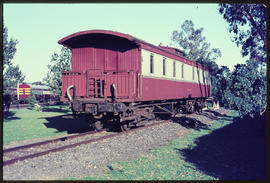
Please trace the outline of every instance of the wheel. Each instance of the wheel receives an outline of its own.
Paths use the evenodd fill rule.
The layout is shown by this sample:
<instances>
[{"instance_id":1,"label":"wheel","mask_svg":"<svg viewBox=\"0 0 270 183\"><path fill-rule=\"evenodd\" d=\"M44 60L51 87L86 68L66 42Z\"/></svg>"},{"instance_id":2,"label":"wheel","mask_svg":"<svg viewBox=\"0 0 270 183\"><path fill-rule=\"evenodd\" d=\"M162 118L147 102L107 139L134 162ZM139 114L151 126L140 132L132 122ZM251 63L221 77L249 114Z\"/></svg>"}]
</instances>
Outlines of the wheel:
<instances>
[{"instance_id":1,"label":"wheel","mask_svg":"<svg viewBox=\"0 0 270 183\"><path fill-rule=\"evenodd\" d=\"M97 131L101 131L103 128L103 123L99 120L97 121L92 124L93 128Z\"/></svg>"},{"instance_id":2,"label":"wheel","mask_svg":"<svg viewBox=\"0 0 270 183\"><path fill-rule=\"evenodd\" d=\"M76 119L78 116L77 111L76 113L73 109L72 112L73 119Z\"/></svg>"},{"instance_id":3,"label":"wheel","mask_svg":"<svg viewBox=\"0 0 270 183\"><path fill-rule=\"evenodd\" d=\"M188 107L188 111L187 109L188 113L193 113L194 111L194 105L193 104L189 104Z\"/></svg>"},{"instance_id":4,"label":"wheel","mask_svg":"<svg viewBox=\"0 0 270 183\"><path fill-rule=\"evenodd\" d=\"M176 109L176 113L183 114L184 112L184 110L183 109L179 107L179 108Z\"/></svg>"},{"instance_id":5,"label":"wheel","mask_svg":"<svg viewBox=\"0 0 270 183\"><path fill-rule=\"evenodd\" d=\"M126 131L130 130L130 128L129 123L124 123L120 124L122 126L120 126L122 131Z\"/></svg>"}]
</instances>

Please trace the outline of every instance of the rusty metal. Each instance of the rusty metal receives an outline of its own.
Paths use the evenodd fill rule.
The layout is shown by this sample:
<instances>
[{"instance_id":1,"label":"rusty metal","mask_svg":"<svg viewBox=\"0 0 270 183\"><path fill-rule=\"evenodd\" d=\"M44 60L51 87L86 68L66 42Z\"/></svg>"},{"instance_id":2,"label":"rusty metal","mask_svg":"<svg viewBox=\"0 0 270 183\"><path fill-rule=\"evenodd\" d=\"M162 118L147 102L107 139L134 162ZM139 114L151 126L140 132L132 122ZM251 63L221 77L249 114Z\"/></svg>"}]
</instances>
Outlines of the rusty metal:
<instances>
[{"instance_id":1,"label":"rusty metal","mask_svg":"<svg viewBox=\"0 0 270 183\"><path fill-rule=\"evenodd\" d=\"M85 104L85 111L86 113L90 113L94 115L97 113L97 105L93 104Z\"/></svg>"}]
</instances>

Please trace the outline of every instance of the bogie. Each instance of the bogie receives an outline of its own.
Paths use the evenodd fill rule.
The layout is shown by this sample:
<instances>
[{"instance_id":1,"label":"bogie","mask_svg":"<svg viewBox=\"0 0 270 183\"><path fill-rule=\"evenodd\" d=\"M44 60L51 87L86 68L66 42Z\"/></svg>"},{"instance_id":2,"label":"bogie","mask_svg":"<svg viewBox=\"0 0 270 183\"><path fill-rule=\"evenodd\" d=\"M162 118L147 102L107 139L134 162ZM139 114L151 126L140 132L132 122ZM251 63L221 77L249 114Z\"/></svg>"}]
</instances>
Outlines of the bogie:
<instances>
[{"instance_id":1,"label":"bogie","mask_svg":"<svg viewBox=\"0 0 270 183\"><path fill-rule=\"evenodd\" d=\"M103 129L104 125L104 123L100 120L95 121L92 125L93 127L96 131L101 131Z\"/></svg>"},{"instance_id":2,"label":"bogie","mask_svg":"<svg viewBox=\"0 0 270 183\"><path fill-rule=\"evenodd\" d=\"M206 106L206 101L202 99L190 99L186 101L181 100L177 101L164 102L164 101L157 103L150 103L146 104L140 103L134 105L117 103L120 105L125 105L124 111L112 112L103 112L95 111L95 113L87 113L86 116L87 120L96 131L100 131L102 129L108 124L113 123L113 126L115 126L122 131L129 131L132 127L137 126L145 125L149 121L158 118L163 119L167 119L177 114L188 113L195 113L193 112L202 113L202 108ZM98 102L97 105L96 109L99 109ZM105 109L104 103L102 104Z\"/></svg>"}]
</instances>

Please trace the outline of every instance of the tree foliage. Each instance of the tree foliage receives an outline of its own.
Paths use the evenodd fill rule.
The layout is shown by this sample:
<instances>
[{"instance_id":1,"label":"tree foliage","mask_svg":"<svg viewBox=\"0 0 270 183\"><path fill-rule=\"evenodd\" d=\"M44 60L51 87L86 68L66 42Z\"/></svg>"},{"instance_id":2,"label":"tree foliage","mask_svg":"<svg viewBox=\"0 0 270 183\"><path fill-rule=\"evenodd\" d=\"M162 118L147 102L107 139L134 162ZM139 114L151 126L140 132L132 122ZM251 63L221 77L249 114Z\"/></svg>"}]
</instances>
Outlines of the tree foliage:
<instances>
[{"instance_id":1,"label":"tree foliage","mask_svg":"<svg viewBox=\"0 0 270 183\"><path fill-rule=\"evenodd\" d=\"M221 66L221 68L217 69L216 73L213 80L213 85L217 86L211 89L213 94L219 101L222 106L229 107L229 98L231 98L231 96L229 88L231 84L231 73L228 67L224 66Z\"/></svg>"},{"instance_id":2,"label":"tree foliage","mask_svg":"<svg viewBox=\"0 0 270 183\"><path fill-rule=\"evenodd\" d=\"M266 63L266 7L262 4L219 4L219 12L228 23L230 27L229 30L234 35L232 41L238 45L236 46L242 45L241 55L250 57L245 64L237 64L234 69L231 76L230 93L230 97L228 103L231 107L238 110L242 117L248 115L252 117L266 108L266 75L263 71L263 67Z\"/></svg>"},{"instance_id":3,"label":"tree foliage","mask_svg":"<svg viewBox=\"0 0 270 183\"><path fill-rule=\"evenodd\" d=\"M229 30L232 34L232 31L234 35L232 40L237 44L237 46L242 45L242 56L249 56L251 60L263 63L266 62L266 9L265 5L261 4L242 4L238 3L236 4L219 4L219 11L223 18L228 22L230 27Z\"/></svg>"},{"instance_id":4,"label":"tree foliage","mask_svg":"<svg viewBox=\"0 0 270 183\"><path fill-rule=\"evenodd\" d=\"M16 87L17 85L17 83L21 83L23 82L25 77L21 71L20 70L18 65L14 66L13 65L11 62L8 67L5 70L3 76L4 77L3 82L3 86L6 87Z\"/></svg>"},{"instance_id":5,"label":"tree foliage","mask_svg":"<svg viewBox=\"0 0 270 183\"><path fill-rule=\"evenodd\" d=\"M185 20L183 24L181 26L181 30L179 31L173 31L172 38L171 38L173 42L180 46L180 49L184 51L184 56L192 60L196 61L200 63L213 62L219 57L221 56L221 52L218 48L214 48L210 49L210 43L206 42L206 38L202 35L203 29L204 28L196 29L194 27L194 23L190 20Z\"/></svg>"},{"instance_id":6,"label":"tree foliage","mask_svg":"<svg viewBox=\"0 0 270 183\"><path fill-rule=\"evenodd\" d=\"M203 36L202 31L203 33L203 28L197 29L194 28L194 23L190 20L185 20L181 27L180 31L173 31L173 33L171 39L173 42L177 44L184 53L184 56L196 62L201 64L209 69L210 76L212 85L212 96L216 96L220 94L217 94L218 90L219 80L217 80L216 75L219 69L218 66L215 61L217 58L221 57L221 51L217 48L210 48L210 43L206 42L206 38Z\"/></svg>"},{"instance_id":7,"label":"tree foliage","mask_svg":"<svg viewBox=\"0 0 270 183\"><path fill-rule=\"evenodd\" d=\"M48 70L47 75L48 76L44 78L44 81L55 93L60 95L61 94L62 84L62 71L69 71L71 68L70 64L71 58L71 54L69 49L65 47L62 47L61 52L60 54L55 53L53 54L50 62L52 63L48 65L49 72Z\"/></svg>"},{"instance_id":8,"label":"tree foliage","mask_svg":"<svg viewBox=\"0 0 270 183\"><path fill-rule=\"evenodd\" d=\"M247 61L247 64L237 64L231 76L231 84L229 88L231 93L231 98L229 98L229 103L232 108L238 110L241 116L245 116L248 115L252 117L257 113L261 112L261 110L266 104L266 99L265 101L266 93L266 83L262 77L263 76L258 73L258 69L254 63L255 62Z\"/></svg>"},{"instance_id":9,"label":"tree foliage","mask_svg":"<svg viewBox=\"0 0 270 183\"><path fill-rule=\"evenodd\" d=\"M28 100L30 107L30 109L33 110L34 109L36 104L38 103L33 93L32 89L31 88L30 98L29 96Z\"/></svg>"},{"instance_id":10,"label":"tree foliage","mask_svg":"<svg viewBox=\"0 0 270 183\"><path fill-rule=\"evenodd\" d=\"M8 30L5 26L3 29L3 84L4 92L6 87L16 87L17 82L19 83L23 82L25 77L21 71L20 70L18 65L14 66L12 62L11 62L16 52L16 46L18 42L18 41L11 38L9 41L8 36Z\"/></svg>"},{"instance_id":11,"label":"tree foliage","mask_svg":"<svg viewBox=\"0 0 270 183\"><path fill-rule=\"evenodd\" d=\"M10 65L12 64L11 61L13 58L16 52L16 46L18 42L16 39L15 41L12 37L9 41L8 38L8 30L5 26L3 29L3 64L4 68L2 69L4 69Z\"/></svg>"}]
</instances>

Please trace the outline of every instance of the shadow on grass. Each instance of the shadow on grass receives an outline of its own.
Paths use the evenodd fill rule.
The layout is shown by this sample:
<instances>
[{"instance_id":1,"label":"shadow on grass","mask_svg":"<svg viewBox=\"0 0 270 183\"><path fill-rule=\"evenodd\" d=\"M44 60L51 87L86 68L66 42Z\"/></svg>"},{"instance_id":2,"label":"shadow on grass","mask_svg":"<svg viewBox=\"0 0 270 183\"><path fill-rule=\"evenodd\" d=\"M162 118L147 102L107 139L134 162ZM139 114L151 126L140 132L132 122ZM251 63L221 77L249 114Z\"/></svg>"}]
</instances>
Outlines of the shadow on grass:
<instances>
[{"instance_id":1,"label":"shadow on grass","mask_svg":"<svg viewBox=\"0 0 270 183\"><path fill-rule=\"evenodd\" d=\"M71 110L63 108L58 108L60 107L56 108L46 107L42 107L42 112L57 112L66 113L71 111Z\"/></svg>"},{"instance_id":2,"label":"shadow on grass","mask_svg":"<svg viewBox=\"0 0 270 183\"><path fill-rule=\"evenodd\" d=\"M90 123L86 122L85 117L84 115L80 115L78 116L74 119L72 115L71 114L69 115L65 115L50 117L41 118L41 119L45 119L47 122L43 124L48 128L53 128L57 130L58 132L62 132L66 131L68 134L77 133L83 133L87 132L92 131L94 130ZM120 129L119 128L115 123L107 121L109 122L105 123L104 128L107 128L108 131L113 132L119 132Z\"/></svg>"},{"instance_id":3,"label":"shadow on grass","mask_svg":"<svg viewBox=\"0 0 270 183\"><path fill-rule=\"evenodd\" d=\"M211 119L212 119L216 120L213 118L221 117L222 119L229 120L233 119L233 116L228 115L226 114L222 114L216 111L210 110L206 109L208 110L205 110L205 112L212 113L212 115L210 115L206 113L203 113L201 114Z\"/></svg>"},{"instance_id":4,"label":"shadow on grass","mask_svg":"<svg viewBox=\"0 0 270 183\"><path fill-rule=\"evenodd\" d=\"M172 118L173 122L177 123L186 128L191 128L197 130L204 129L208 129L208 126L200 121L196 119L184 116L180 117L174 117Z\"/></svg>"},{"instance_id":5,"label":"shadow on grass","mask_svg":"<svg viewBox=\"0 0 270 183\"><path fill-rule=\"evenodd\" d=\"M258 131L258 123L266 124L266 116L259 118L256 118L256 121L245 118L246 119L235 118L234 122L220 129L214 130L211 134L200 137L195 142L196 145L192 148L182 149L178 149L178 152L184 157L186 161L195 165L198 169L211 176L224 180L261 180L266 179L266 132Z\"/></svg>"},{"instance_id":6,"label":"shadow on grass","mask_svg":"<svg viewBox=\"0 0 270 183\"><path fill-rule=\"evenodd\" d=\"M71 115L62 115L60 116L48 117L42 118L48 120L46 121L48 122L43 124L48 128L52 128L56 129L58 132L62 132L66 131L68 134L77 133L82 133L87 132L93 130L88 123L85 122L85 118L84 117L80 117L73 119L73 116Z\"/></svg>"},{"instance_id":7,"label":"shadow on grass","mask_svg":"<svg viewBox=\"0 0 270 183\"><path fill-rule=\"evenodd\" d=\"M13 116L17 113L16 112L10 111L4 111L3 114L3 122L11 122L9 121L14 120L21 119L21 118Z\"/></svg>"}]
</instances>

